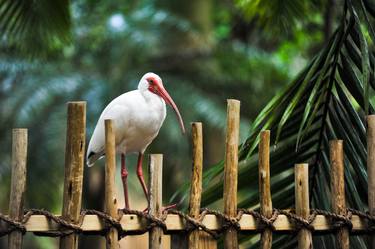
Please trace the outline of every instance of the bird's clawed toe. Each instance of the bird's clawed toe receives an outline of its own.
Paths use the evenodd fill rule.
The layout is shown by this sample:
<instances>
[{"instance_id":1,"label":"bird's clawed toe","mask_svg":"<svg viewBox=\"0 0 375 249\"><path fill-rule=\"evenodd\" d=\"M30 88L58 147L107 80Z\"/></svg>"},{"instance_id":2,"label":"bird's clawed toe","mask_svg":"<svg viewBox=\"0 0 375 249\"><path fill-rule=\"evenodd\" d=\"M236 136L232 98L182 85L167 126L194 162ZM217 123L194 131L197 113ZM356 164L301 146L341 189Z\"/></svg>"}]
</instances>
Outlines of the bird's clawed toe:
<instances>
[{"instance_id":1,"label":"bird's clawed toe","mask_svg":"<svg viewBox=\"0 0 375 249\"><path fill-rule=\"evenodd\" d=\"M177 208L177 204L175 203L176 204L171 204L167 206L162 207L162 213L171 209L175 209ZM142 212L144 213L148 213L149 211L149 207L145 208Z\"/></svg>"}]
</instances>

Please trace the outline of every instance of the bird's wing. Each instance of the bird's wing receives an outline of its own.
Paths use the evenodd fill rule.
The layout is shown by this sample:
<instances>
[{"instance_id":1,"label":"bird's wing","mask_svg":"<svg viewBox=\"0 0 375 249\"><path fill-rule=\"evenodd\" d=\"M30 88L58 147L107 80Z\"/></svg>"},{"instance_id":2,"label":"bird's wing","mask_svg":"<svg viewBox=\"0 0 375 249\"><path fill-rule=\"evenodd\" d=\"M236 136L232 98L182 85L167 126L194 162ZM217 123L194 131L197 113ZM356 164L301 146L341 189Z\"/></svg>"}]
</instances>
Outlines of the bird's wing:
<instances>
[{"instance_id":1,"label":"bird's wing","mask_svg":"<svg viewBox=\"0 0 375 249\"><path fill-rule=\"evenodd\" d=\"M114 124L114 128L116 140L116 146L124 139L127 127L130 120L130 103L132 99L136 98L136 93L133 91L120 95L120 96L113 100L103 111L98 121L93 134L90 140L87 152L87 162L88 166L92 166L94 162L104 155L105 145L105 132L104 119L112 119Z\"/></svg>"}]
</instances>

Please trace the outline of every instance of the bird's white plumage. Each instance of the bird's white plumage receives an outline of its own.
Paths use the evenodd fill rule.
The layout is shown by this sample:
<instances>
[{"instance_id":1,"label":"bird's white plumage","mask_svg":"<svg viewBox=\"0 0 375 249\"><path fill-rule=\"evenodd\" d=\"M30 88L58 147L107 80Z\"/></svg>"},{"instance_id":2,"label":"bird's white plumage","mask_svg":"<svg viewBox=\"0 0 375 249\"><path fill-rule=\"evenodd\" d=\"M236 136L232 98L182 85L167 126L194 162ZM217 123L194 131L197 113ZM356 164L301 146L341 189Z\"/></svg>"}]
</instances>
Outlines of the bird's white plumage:
<instances>
[{"instance_id":1,"label":"bird's white plumage","mask_svg":"<svg viewBox=\"0 0 375 249\"><path fill-rule=\"evenodd\" d=\"M157 135L163 123L166 116L166 105L163 99L159 96L148 91L143 79L149 74L146 74L141 80L137 90L131 91L123 94L111 101L103 111L98 121L88 146L87 154L88 158L93 152L96 156L88 159L88 165L91 166L98 158L104 154L105 144L105 136L104 119L112 119L114 123L114 128L116 140L116 147L117 153L123 153L125 154L137 152L143 152Z\"/></svg>"}]
</instances>

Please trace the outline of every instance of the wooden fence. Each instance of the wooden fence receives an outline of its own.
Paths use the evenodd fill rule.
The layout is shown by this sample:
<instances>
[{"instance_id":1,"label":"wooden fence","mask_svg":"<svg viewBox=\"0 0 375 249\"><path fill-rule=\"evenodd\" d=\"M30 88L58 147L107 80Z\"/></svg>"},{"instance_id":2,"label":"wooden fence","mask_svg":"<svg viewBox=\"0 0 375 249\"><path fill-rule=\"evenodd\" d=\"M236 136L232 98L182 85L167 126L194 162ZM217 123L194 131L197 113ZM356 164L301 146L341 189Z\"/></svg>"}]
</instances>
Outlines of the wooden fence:
<instances>
[{"instance_id":1,"label":"wooden fence","mask_svg":"<svg viewBox=\"0 0 375 249\"><path fill-rule=\"evenodd\" d=\"M237 184L240 102L236 100L228 100L228 104L223 199L223 212L201 208L203 154L202 123L192 123L193 164L188 214L173 210L163 213L161 209L162 203L162 154L150 155L149 170L150 205L147 213L134 210L118 210L115 192L115 141L112 120L105 120L106 152L105 189L105 213L94 210L81 210L81 205L85 146L86 106L85 102L68 102L63 208L61 217L42 210L23 210L23 200L26 183L27 129L13 129L11 190L8 215L0 214L0 236L8 235L8 244L10 249L18 249L22 247L22 237L25 232L33 232L39 235L60 237L60 249L78 248L78 237L88 233L106 236L107 248L119 248L118 238L128 235L149 232L149 249L161 249L161 237L164 233L171 234L171 248L204 248L213 249L217 247L217 238L222 235L225 248L238 248L238 233L249 231L261 233L261 248L271 248L273 232L298 233L298 248L312 248L312 233L324 231L335 233L338 248L349 249L349 233L356 232L372 233L375 211L375 116L368 116L368 138L369 214L346 208L344 178L343 141L335 140L330 143L332 211L310 210L309 203L308 165L303 163L295 165L295 211L273 209L270 186L270 131L264 131L260 133L259 154L259 181L260 211L237 209ZM372 236L372 248L375 248L374 236Z\"/></svg>"}]
</instances>

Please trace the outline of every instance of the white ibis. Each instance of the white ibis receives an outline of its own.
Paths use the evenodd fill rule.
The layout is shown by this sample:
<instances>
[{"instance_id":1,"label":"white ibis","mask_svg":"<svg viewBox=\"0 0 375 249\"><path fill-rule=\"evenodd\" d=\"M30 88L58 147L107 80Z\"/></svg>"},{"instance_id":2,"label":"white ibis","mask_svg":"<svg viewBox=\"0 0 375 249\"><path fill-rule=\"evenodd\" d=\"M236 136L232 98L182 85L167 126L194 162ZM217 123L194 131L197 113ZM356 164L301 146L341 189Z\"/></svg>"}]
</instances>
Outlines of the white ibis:
<instances>
[{"instance_id":1,"label":"white ibis","mask_svg":"<svg viewBox=\"0 0 375 249\"><path fill-rule=\"evenodd\" d=\"M183 133L185 132L184 124L178 109L173 100L164 87L161 79L157 74L151 73L146 73L140 80L137 90L130 91L123 94L111 101L102 112L95 128L88 147L87 154L87 165L90 167L99 159L104 156L105 148L105 136L104 119L112 119L114 124L114 129L116 141L116 153L121 153L121 175L123 184L125 203L125 208L129 209L129 203L127 181L128 173L125 162L125 155L132 153L138 153L137 174L147 200L149 200L148 195L148 191L143 177L142 162L144 152L148 146L158 134L166 116L166 103L170 105L174 110L176 114Z\"/></svg>"}]
</instances>

